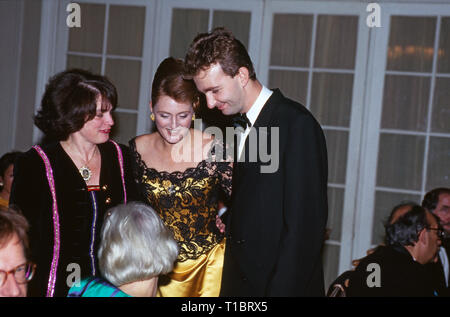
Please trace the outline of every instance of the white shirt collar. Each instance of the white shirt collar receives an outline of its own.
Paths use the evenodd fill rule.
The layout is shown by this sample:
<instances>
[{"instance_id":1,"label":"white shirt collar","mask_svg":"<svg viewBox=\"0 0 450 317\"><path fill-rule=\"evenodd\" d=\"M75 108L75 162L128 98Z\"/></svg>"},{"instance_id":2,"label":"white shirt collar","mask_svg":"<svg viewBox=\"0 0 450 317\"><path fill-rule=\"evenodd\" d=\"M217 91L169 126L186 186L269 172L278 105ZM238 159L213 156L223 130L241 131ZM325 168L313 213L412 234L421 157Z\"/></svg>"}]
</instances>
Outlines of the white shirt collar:
<instances>
[{"instance_id":1,"label":"white shirt collar","mask_svg":"<svg viewBox=\"0 0 450 317\"><path fill-rule=\"evenodd\" d=\"M253 126L256 121L258 117L260 112L267 101L270 97L272 95L273 91L264 86L263 85L260 94L246 114L252 125Z\"/></svg>"}]
</instances>

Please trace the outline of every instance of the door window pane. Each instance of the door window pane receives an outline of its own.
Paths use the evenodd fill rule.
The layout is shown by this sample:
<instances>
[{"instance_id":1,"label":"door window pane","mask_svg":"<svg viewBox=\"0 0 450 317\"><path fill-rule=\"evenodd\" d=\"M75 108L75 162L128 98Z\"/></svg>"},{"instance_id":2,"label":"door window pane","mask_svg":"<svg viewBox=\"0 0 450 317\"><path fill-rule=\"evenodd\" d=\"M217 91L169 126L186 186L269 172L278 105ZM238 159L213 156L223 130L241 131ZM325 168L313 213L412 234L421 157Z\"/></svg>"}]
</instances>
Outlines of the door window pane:
<instances>
[{"instance_id":1,"label":"door window pane","mask_svg":"<svg viewBox=\"0 0 450 317\"><path fill-rule=\"evenodd\" d=\"M438 62L437 71L440 73L450 73L450 35L449 37L450 31L450 17L446 17L441 19L441 23L440 38L438 56Z\"/></svg>"},{"instance_id":2,"label":"door window pane","mask_svg":"<svg viewBox=\"0 0 450 317\"><path fill-rule=\"evenodd\" d=\"M308 80L308 73L306 72L295 71L275 70L270 70L269 75L269 88L279 88L285 96L296 101L302 103L300 104L306 105L307 98Z\"/></svg>"},{"instance_id":3,"label":"door window pane","mask_svg":"<svg viewBox=\"0 0 450 317\"><path fill-rule=\"evenodd\" d=\"M208 31L209 14L209 10L191 9L173 9L172 14L171 45L170 43L170 56L184 59L188 48L191 42L198 33L202 33Z\"/></svg>"},{"instance_id":4,"label":"door window pane","mask_svg":"<svg viewBox=\"0 0 450 317\"><path fill-rule=\"evenodd\" d=\"M139 56L138 57L142 56L144 34L145 18L145 7L124 6L110 5L109 17L107 53L114 55Z\"/></svg>"},{"instance_id":5,"label":"door window pane","mask_svg":"<svg viewBox=\"0 0 450 317\"><path fill-rule=\"evenodd\" d=\"M213 14L213 27L225 27L232 32L234 36L242 42L244 46L248 49L249 37L250 23L251 13L249 12L228 11L224 11L216 10Z\"/></svg>"},{"instance_id":6,"label":"door window pane","mask_svg":"<svg viewBox=\"0 0 450 317\"><path fill-rule=\"evenodd\" d=\"M324 134L326 139L328 155L328 181L331 183L341 184L345 184L346 174L347 157L348 145L348 138L349 132L345 131L338 131L334 130L324 129Z\"/></svg>"},{"instance_id":7,"label":"door window pane","mask_svg":"<svg viewBox=\"0 0 450 317\"><path fill-rule=\"evenodd\" d=\"M99 57L93 57L81 56L67 54L67 68L77 68L87 70L95 74L100 74L101 72L101 58Z\"/></svg>"},{"instance_id":8,"label":"door window pane","mask_svg":"<svg viewBox=\"0 0 450 317\"><path fill-rule=\"evenodd\" d=\"M108 58L106 62L106 67L105 74L112 82L116 86L118 93L118 103L120 108L135 109L137 110L138 106L141 69L141 62L137 61L118 59L114 59Z\"/></svg>"},{"instance_id":9,"label":"door window pane","mask_svg":"<svg viewBox=\"0 0 450 317\"><path fill-rule=\"evenodd\" d=\"M352 99L353 87L353 74L319 73L315 72L313 76L311 105L310 107L312 112L321 125L327 125L345 127L349 127L350 121Z\"/></svg>"},{"instance_id":10,"label":"door window pane","mask_svg":"<svg viewBox=\"0 0 450 317\"><path fill-rule=\"evenodd\" d=\"M353 69L355 64L357 36L358 18L357 16L345 16L323 15L319 15L317 27L317 35L314 62L314 67L348 69Z\"/></svg>"},{"instance_id":11,"label":"door window pane","mask_svg":"<svg viewBox=\"0 0 450 317\"><path fill-rule=\"evenodd\" d=\"M309 67L309 65L313 17L312 15L288 14L275 14L274 16L272 34L271 65L284 66Z\"/></svg>"},{"instance_id":12,"label":"door window pane","mask_svg":"<svg viewBox=\"0 0 450 317\"><path fill-rule=\"evenodd\" d=\"M382 123L382 128L398 129L418 131L425 131L427 127L427 117L429 100L430 86L430 77L386 75L384 87Z\"/></svg>"},{"instance_id":13,"label":"door window pane","mask_svg":"<svg viewBox=\"0 0 450 317\"><path fill-rule=\"evenodd\" d=\"M450 78L441 78L437 77L435 83L435 91L433 101L433 109L431 127L432 132L450 133Z\"/></svg>"},{"instance_id":14,"label":"door window pane","mask_svg":"<svg viewBox=\"0 0 450 317\"><path fill-rule=\"evenodd\" d=\"M323 248L323 260L324 266L325 292L329 286L336 278L338 274L338 269L340 249L340 246L335 245L325 244Z\"/></svg>"},{"instance_id":15,"label":"door window pane","mask_svg":"<svg viewBox=\"0 0 450 317\"><path fill-rule=\"evenodd\" d=\"M377 182L377 186L389 187L392 188L414 190L421 190L423 165L425 145L425 137L421 136L404 135L381 133L378 159Z\"/></svg>"},{"instance_id":16,"label":"door window pane","mask_svg":"<svg viewBox=\"0 0 450 317\"><path fill-rule=\"evenodd\" d=\"M391 21L388 52L387 69L390 70L410 71L425 72L431 72L432 68L436 22L436 17L419 17L397 16L392 16Z\"/></svg>"},{"instance_id":17,"label":"door window pane","mask_svg":"<svg viewBox=\"0 0 450 317\"><path fill-rule=\"evenodd\" d=\"M428 155L427 180L427 191L437 187L445 187L450 188L450 137L430 137L429 151Z\"/></svg>"},{"instance_id":18,"label":"door window pane","mask_svg":"<svg viewBox=\"0 0 450 317\"><path fill-rule=\"evenodd\" d=\"M105 22L105 12L106 8L105 5L81 3L80 5L81 13L81 28L75 27L69 28L69 42L68 51L95 53L101 54L103 46L104 26Z\"/></svg>"},{"instance_id":19,"label":"door window pane","mask_svg":"<svg viewBox=\"0 0 450 317\"><path fill-rule=\"evenodd\" d=\"M338 188L328 187L328 196L329 212L328 217L327 228L331 230L329 237L330 240L339 241L341 240L342 218L342 212L344 204L344 188Z\"/></svg>"},{"instance_id":20,"label":"door window pane","mask_svg":"<svg viewBox=\"0 0 450 317\"><path fill-rule=\"evenodd\" d=\"M112 128L111 138L118 142L122 144L128 144L128 141L136 135L137 115L135 114L126 113L115 111L113 115L114 119L114 125Z\"/></svg>"}]
</instances>

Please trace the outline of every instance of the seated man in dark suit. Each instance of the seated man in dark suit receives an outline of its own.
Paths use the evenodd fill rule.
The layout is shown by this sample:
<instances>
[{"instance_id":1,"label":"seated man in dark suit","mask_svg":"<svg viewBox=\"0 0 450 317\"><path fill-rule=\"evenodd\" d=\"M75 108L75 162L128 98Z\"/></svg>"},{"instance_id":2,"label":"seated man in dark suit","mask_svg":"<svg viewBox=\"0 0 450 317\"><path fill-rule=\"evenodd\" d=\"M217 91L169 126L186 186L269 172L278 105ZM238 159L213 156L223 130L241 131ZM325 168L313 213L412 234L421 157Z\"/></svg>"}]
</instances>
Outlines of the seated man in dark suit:
<instances>
[{"instance_id":1,"label":"seated man in dark suit","mask_svg":"<svg viewBox=\"0 0 450 317\"><path fill-rule=\"evenodd\" d=\"M436 259L440 244L441 229L439 228L437 218L420 206L415 204L402 204L401 208L395 207L386 226L386 246L380 246L371 254L361 260L351 277L347 292L347 296L437 296L436 288L425 265Z\"/></svg>"},{"instance_id":2,"label":"seated man in dark suit","mask_svg":"<svg viewBox=\"0 0 450 317\"><path fill-rule=\"evenodd\" d=\"M439 218L442 226L445 232L445 236L442 240L442 244L439 250L439 254L438 261L427 265L431 271L436 282L439 285L438 292L440 296L450 296L450 287L449 289L450 275L449 273L450 269L450 204L450 188L437 188L428 192L424 197L422 202L422 206Z\"/></svg>"}]
</instances>

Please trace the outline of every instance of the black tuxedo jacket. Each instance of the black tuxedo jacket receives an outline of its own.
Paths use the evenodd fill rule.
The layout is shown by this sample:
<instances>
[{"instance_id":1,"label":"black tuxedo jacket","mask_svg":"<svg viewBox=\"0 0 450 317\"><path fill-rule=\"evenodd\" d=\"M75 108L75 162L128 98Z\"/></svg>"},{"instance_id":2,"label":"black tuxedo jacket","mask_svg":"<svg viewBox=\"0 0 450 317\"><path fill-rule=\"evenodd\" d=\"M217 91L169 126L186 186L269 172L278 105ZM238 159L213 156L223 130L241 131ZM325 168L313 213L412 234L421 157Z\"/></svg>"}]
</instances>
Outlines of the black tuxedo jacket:
<instances>
[{"instance_id":1,"label":"black tuxedo jacket","mask_svg":"<svg viewBox=\"0 0 450 317\"><path fill-rule=\"evenodd\" d=\"M321 252L327 218L327 156L325 139L321 128L309 111L298 103L284 97L279 90L275 90L262 109L254 125L257 142L248 135L244 149L244 162L235 162L233 172L233 189L230 215L227 227L227 241L221 289L221 296L324 296L324 285ZM277 154L279 163L276 171L272 173L262 173L261 167L270 165L259 152L256 162L251 161L255 146L262 155L266 152L272 155L272 163ZM278 128L279 138L275 137ZM268 150L263 149L265 144Z\"/></svg>"}]
</instances>

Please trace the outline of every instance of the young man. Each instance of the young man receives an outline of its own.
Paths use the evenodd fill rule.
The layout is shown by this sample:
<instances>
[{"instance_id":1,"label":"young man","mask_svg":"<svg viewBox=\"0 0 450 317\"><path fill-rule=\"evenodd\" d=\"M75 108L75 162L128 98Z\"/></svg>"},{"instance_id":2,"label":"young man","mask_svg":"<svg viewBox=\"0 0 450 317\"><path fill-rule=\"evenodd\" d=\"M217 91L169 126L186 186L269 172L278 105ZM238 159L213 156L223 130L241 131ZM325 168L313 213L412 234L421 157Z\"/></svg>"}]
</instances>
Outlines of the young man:
<instances>
[{"instance_id":1,"label":"young man","mask_svg":"<svg viewBox=\"0 0 450 317\"><path fill-rule=\"evenodd\" d=\"M240 114L243 124L233 171L233 190L230 215L227 227L227 241L221 290L221 296L324 296L324 288L321 252L327 218L327 154L324 136L320 126L308 110L298 103L284 97L278 89L272 91L263 86L256 78L252 62L244 46L229 32L222 28L216 28L212 32L198 35L190 46L185 60L187 77L193 78L198 89L205 94L208 107L212 109L216 107L226 115ZM271 157L269 169L266 163L268 152Z\"/></svg>"}]
</instances>

